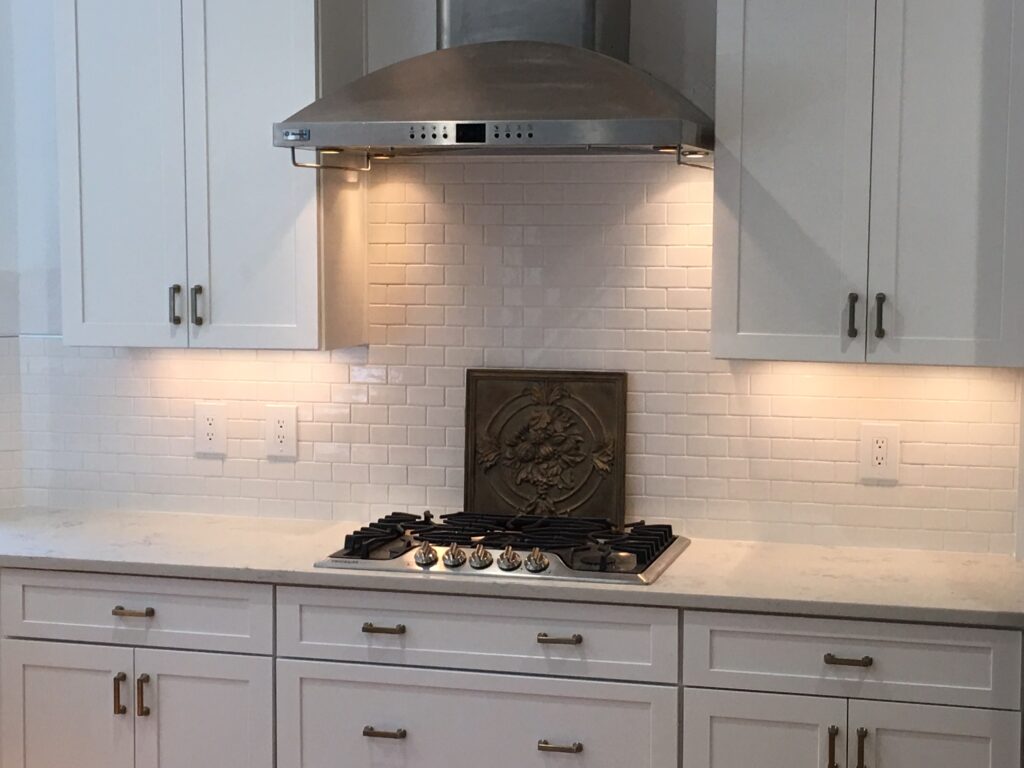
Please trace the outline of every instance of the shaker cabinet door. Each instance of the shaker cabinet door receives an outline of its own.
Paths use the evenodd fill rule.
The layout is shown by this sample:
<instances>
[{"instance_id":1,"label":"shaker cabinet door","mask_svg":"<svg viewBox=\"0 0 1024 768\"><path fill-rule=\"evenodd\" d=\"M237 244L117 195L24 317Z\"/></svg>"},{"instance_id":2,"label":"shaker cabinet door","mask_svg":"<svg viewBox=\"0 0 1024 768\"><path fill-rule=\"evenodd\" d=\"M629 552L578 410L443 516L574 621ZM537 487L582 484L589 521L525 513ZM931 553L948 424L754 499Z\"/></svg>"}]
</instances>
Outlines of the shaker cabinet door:
<instances>
[{"instance_id":1,"label":"shaker cabinet door","mask_svg":"<svg viewBox=\"0 0 1024 768\"><path fill-rule=\"evenodd\" d=\"M201 288L194 298L196 321L189 324L192 347L315 349L319 343L317 172L293 167L288 151L272 145L271 126L315 100L317 76L315 0L216 0L183 0L186 140L188 177L188 260L190 291Z\"/></svg>"},{"instance_id":2,"label":"shaker cabinet door","mask_svg":"<svg viewBox=\"0 0 1024 768\"><path fill-rule=\"evenodd\" d=\"M135 651L136 684L141 692L145 709L135 717L135 768L199 768L203 766L222 768L273 768L273 659L264 657L139 649Z\"/></svg>"},{"instance_id":3,"label":"shaker cabinet door","mask_svg":"<svg viewBox=\"0 0 1024 768\"><path fill-rule=\"evenodd\" d=\"M716 103L715 201L712 322L712 352L716 357L840 361L864 361L875 0L719 0Z\"/></svg>"},{"instance_id":4,"label":"shaker cabinet door","mask_svg":"<svg viewBox=\"0 0 1024 768\"><path fill-rule=\"evenodd\" d=\"M861 701L851 701L849 712L850 733L848 765L879 768L1020 768L1021 763L1020 712Z\"/></svg>"},{"instance_id":5,"label":"shaker cabinet door","mask_svg":"<svg viewBox=\"0 0 1024 768\"><path fill-rule=\"evenodd\" d=\"M186 280L184 125L182 98L182 21L180 0L58 0L55 4L55 58L63 331L66 344L177 347L187 346L187 325L172 320L185 312L181 294L172 294L173 285L184 287Z\"/></svg>"},{"instance_id":6,"label":"shaker cabinet door","mask_svg":"<svg viewBox=\"0 0 1024 768\"><path fill-rule=\"evenodd\" d=\"M871 193L870 304L872 333L868 337L869 361L966 365L1024 365L1024 256L1024 98L1018 98L1024 86L1024 0L879 0ZM885 336L875 335L879 294L884 294L880 326Z\"/></svg>"},{"instance_id":7,"label":"shaker cabinet door","mask_svg":"<svg viewBox=\"0 0 1024 768\"><path fill-rule=\"evenodd\" d=\"M134 701L133 690L133 650L129 648L32 641L4 640L0 645L2 660L2 728L1 736L4 768L134 768L133 742Z\"/></svg>"},{"instance_id":8,"label":"shaker cabinet door","mask_svg":"<svg viewBox=\"0 0 1024 768\"><path fill-rule=\"evenodd\" d=\"M841 763L846 751L847 701L840 699L686 688L684 692L683 768L740 768L747 765L762 768L817 768L830 765L830 757Z\"/></svg>"}]
</instances>

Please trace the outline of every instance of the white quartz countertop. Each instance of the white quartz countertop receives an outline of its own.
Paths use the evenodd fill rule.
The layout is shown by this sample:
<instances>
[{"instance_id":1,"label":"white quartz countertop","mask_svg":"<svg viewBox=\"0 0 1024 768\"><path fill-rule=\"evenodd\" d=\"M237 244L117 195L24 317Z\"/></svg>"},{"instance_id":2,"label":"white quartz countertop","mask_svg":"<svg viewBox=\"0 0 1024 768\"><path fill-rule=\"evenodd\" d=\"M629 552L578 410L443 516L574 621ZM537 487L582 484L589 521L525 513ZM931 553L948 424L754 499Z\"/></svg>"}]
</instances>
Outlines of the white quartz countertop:
<instances>
[{"instance_id":1,"label":"white quartz countertop","mask_svg":"<svg viewBox=\"0 0 1024 768\"><path fill-rule=\"evenodd\" d=\"M1004 556L832 547L698 539L650 586L460 575L382 572L312 568L313 562L342 546L346 534L362 523L127 512L78 512L26 509L0 512L0 566L381 590L777 613L1024 628L1024 564Z\"/></svg>"}]
</instances>

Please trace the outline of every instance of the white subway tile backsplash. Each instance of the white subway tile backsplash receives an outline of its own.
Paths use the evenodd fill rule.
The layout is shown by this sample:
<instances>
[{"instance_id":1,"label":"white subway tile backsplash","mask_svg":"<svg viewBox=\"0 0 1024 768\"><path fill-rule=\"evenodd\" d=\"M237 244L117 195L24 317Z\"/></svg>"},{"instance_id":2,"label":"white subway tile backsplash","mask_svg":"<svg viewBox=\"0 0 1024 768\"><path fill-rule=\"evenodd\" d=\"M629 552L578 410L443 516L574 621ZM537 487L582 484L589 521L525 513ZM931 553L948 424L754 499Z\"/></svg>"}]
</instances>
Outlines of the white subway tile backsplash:
<instances>
[{"instance_id":1,"label":"white subway tile backsplash","mask_svg":"<svg viewBox=\"0 0 1024 768\"><path fill-rule=\"evenodd\" d=\"M395 509L455 510L462 504L464 368L474 366L628 370L627 515L674 518L691 535L840 544L1006 552L1014 547L1021 379L1017 371L718 361L709 356L712 190L710 173L659 161L543 161L391 163L370 175L368 216L371 346L326 352L179 351L65 348L58 339L0 340L0 500L92 508L109 507L303 517L368 518ZM900 485L889 487L858 483L859 423L898 420L903 438ZM299 403L299 461L271 463L263 454L262 407L265 402ZM195 459L191 442L192 401L225 400L229 416L227 459Z\"/></svg>"}]
</instances>

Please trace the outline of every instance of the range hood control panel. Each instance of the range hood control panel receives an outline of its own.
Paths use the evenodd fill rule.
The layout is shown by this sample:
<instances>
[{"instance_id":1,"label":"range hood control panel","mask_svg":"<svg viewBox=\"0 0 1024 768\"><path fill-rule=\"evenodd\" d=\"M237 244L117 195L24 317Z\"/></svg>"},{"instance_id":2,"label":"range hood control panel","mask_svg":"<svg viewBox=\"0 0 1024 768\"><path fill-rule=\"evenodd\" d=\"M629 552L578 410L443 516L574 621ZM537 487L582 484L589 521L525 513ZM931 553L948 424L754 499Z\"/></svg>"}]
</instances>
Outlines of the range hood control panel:
<instances>
[{"instance_id":1,"label":"range hood control panel","mask_svg":"<svg viewBox=\"0 0 1024 768\"><path fill-rule=\"evenodd\" d=\"M535 133L533 125L529 123L460 122L456 123L416 124L408 126L408 140L415 145L521 145L535 143Z\"/></svg>"}]
</instances>

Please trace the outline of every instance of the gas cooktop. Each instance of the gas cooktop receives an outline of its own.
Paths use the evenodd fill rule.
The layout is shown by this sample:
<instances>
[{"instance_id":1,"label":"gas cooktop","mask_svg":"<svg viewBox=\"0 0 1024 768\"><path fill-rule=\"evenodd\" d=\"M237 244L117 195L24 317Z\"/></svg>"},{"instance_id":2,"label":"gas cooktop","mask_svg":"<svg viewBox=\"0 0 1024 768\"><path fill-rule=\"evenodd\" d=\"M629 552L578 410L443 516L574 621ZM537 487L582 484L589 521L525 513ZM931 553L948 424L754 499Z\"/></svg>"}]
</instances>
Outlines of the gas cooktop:
<instances>
[{"instance_id":1,"label":"gas cooktop","mask_svg":"<svg viewBox=\"0 0 1024 768\"><path fill-rule=\"evenodd\" d=\"M528 515L511 516L461 512L436 517L428 511L421 515L394 512L346 536L344 548L316 563L315 567L368 569L392 571L562 579L648 584L653 582L689 544L689 540L674 534L670 525L649 525L642 521L615 527L608 519L593 517L551 517Z\"/></svg>"}]
</instances>

